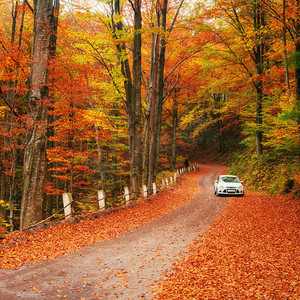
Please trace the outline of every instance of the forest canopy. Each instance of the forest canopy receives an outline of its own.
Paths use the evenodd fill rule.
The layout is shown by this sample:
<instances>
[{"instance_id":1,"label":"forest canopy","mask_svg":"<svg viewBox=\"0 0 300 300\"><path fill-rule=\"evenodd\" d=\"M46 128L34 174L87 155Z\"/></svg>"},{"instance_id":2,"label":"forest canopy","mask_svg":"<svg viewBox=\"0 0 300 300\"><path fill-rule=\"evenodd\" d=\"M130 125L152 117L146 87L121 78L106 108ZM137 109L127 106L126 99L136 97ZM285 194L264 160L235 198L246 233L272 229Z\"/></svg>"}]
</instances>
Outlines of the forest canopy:
<instances>
[{"instance_id":1,"label":"forest canopy","mask_svg":"<svg viewBox=\"0 0 300 300\"><path fill-rule=\"evenodd\" d=\"M139 197L142 184L147 185L149 190L156 179L183 166L185 158L197 161L219 160L230 165L232 173L239 174L250 188L254 185L270 192L291 193L299 197L300 183L299 148L300 140L300 4L298 0L204 1L165 0L89 1L74 0L61 3L57 0L7 0L0 3L0 94L1 157L0 232L24 229L58 212L62 207L62 193L72 193L75 203L73 208L79 213L94 211L97 191L101 189L109 196L109 208L121 204L120 195L126 185L130 187L132 202Z\"/></svg>"}]
</instances>

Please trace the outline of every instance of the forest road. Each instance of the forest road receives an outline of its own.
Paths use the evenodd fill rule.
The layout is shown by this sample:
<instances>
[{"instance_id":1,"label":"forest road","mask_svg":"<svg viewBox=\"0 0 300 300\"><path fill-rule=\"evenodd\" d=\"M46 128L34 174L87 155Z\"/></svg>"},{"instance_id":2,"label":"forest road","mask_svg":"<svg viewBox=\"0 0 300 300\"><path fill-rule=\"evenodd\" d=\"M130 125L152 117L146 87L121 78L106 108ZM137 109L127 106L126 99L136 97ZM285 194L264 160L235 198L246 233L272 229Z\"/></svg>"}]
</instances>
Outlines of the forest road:
<instances>
[{"instance_id":1,"label":"forest road","mask_svg":"<svg viewBox=\"0 0 300 300\"><path fill-rule=\"evenodd\" d=\"M52 261L46 261L30 265L26 265L16 270L0 270L0 299L66 299L70 300L85 299L152 299L153 287L162 277L164 271L169 270L176 259L188 249L187 245L207 229L214 219L226 206L228 198L216 197L213 191L213 183L218 173L224 169L220 166L206 165L211 171L199 177L198 184L201 189L195 197L175 210L161 218L128 232L121 234L117 238L107 241L100 241L81 251L58 257Z\"/></svg>"}]
</instances>

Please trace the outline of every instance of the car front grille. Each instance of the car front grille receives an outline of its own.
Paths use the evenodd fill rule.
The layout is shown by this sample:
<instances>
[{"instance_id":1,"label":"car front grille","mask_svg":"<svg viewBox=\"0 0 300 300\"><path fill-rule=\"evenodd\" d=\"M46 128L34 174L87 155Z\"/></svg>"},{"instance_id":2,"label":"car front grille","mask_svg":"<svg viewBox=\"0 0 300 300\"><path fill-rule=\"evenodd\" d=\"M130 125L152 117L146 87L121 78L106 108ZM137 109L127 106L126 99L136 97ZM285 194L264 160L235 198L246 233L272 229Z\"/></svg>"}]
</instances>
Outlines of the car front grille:
<instances>
[{"instance_id":1,"label":"car front grille","mask_svg":"<svg viewBox=\"0 0 300 300\"><path fill-rule=\"evenodd\" d=\"M235 188L231 187L233 188L229 187L226 189L226 192L229 194L235 194L240 192Z\"/></svg>"}]
</instances>

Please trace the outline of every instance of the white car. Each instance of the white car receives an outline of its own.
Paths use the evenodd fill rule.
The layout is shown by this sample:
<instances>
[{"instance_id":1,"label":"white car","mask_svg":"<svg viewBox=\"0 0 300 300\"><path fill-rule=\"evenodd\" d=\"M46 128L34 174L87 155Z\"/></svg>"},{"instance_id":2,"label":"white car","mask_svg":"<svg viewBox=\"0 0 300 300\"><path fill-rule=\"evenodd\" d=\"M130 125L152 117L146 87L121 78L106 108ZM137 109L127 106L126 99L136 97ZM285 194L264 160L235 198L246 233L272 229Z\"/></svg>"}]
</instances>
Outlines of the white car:
<instances>
[{"instance_id":1,"label":"white car","mask_svg":"<svg viewBox=\"0 0 300 300\"><path fill-rule=\"evenodd\" d=\"M233 175L220 175L216 181L215 182L214 187L215 195L219 196L222 195L234 195L243 196L244 194L243 181L240 181L238 177Z\"/></svg>"}]
</instances>

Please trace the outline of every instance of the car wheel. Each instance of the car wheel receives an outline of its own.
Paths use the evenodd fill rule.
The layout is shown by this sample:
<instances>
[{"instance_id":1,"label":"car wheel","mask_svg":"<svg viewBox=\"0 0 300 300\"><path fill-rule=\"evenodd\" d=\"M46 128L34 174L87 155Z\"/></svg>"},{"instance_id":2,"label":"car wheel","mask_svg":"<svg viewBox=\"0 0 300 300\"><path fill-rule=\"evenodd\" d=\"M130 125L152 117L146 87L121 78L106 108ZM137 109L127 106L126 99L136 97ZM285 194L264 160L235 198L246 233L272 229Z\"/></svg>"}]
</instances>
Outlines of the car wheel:
<instances>
[{"instance_id":1,"label":"car wheel","mask_svg":"<svg viewBox=\"0 0 300 300\"><path fill-rule=\"evenodd\" d=\"M218 189L215 190L215 195L218 196L219 196Z\"/></svg>"}]
</instances>

